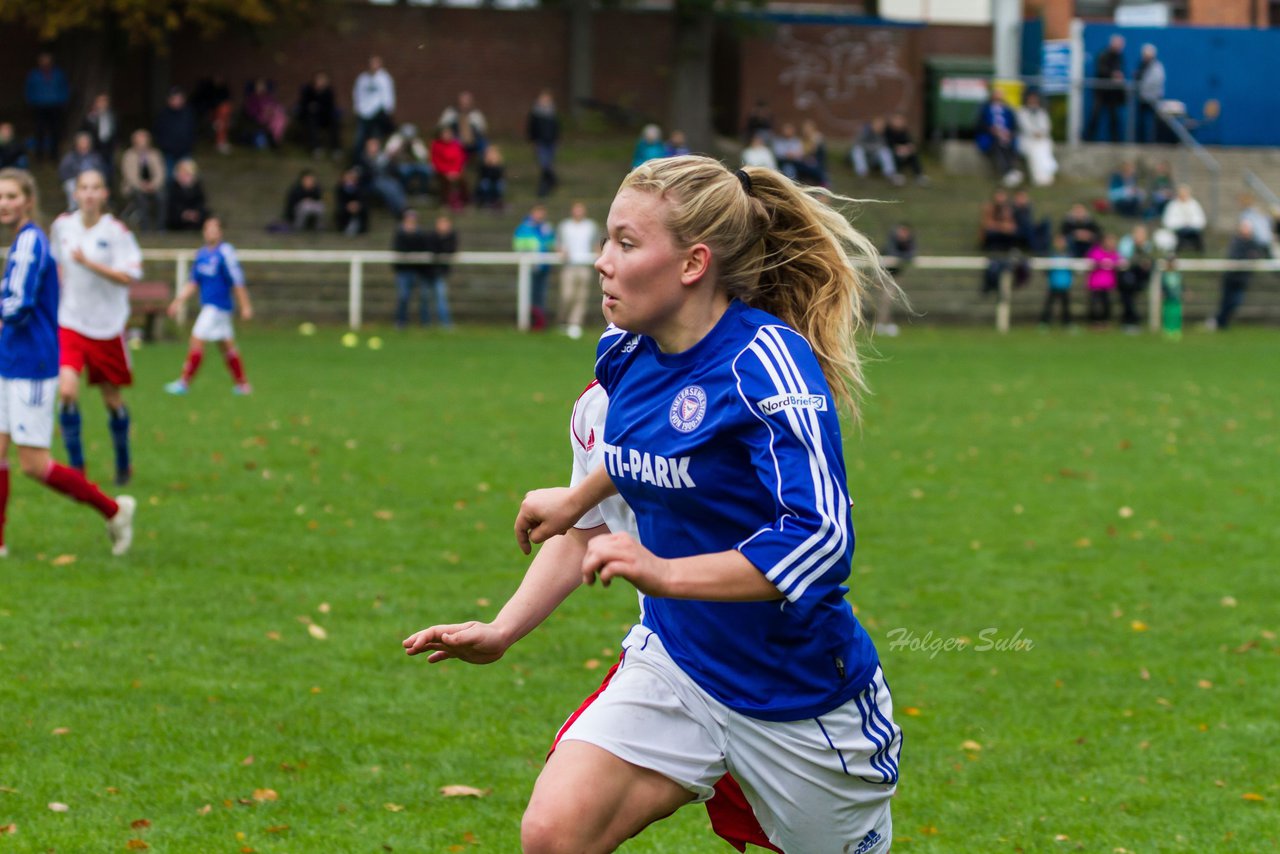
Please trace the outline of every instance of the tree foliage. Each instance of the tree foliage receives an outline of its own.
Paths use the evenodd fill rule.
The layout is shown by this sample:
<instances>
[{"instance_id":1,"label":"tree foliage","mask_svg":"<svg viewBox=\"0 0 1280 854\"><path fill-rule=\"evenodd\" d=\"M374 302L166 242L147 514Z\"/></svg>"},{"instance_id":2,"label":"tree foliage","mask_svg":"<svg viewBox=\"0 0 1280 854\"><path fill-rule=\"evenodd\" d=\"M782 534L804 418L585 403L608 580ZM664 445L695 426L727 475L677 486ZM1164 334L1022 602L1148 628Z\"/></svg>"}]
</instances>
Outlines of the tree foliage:
<instances>
[{"instance_id":1,"label":"tree foliage","mask_svg":"<svg viewBox=\"0 0 1280 854\"><path fill-rule=\"evenodd\" d=\"M261 26L301 19L317 4L317 0L1 0L0 5L0 23L17 23L30 27L43 41L51 41L65 34L77 31L113 29L125 35L132 44L163 46L169 34L189 26L214 35L232 23Z\"/></svg>"}]
</instances>

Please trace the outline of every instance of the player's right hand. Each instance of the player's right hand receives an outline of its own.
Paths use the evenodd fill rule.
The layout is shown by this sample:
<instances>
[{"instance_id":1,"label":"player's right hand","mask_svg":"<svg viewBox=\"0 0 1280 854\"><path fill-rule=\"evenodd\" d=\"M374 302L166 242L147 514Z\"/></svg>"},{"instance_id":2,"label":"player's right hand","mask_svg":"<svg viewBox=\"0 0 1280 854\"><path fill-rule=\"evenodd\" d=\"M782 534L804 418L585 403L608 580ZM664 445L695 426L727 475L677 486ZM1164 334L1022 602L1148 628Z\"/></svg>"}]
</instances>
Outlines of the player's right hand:
<instances>
[{"instance_id":1,"label":"player's right hand","mask_svg":"<svg viewBox=\"0 0 1280 854\"><path fill-rule=\"evenodd\" d=\"M471 621L466 623L434 626L411 635L402 642L407 654L412 656L428 651L427 663L435 663L453 658L475 664L489 664L501 658L508 647L505 636L490 624Z\"/></svg>"},{"instance_id":2,"label":"player's right hand","mask_svg":"<svg viewBox=\"0 0 1280 854\"><path fill-rule=\"evenodd\" d=\"M535 490L527 493L519 509L514 528L517 541L522 551L529 555L532 543L542 543L554 536L566 533L583 514L573 509L571 502L572 491L568 488L558 487Z\"/></svg>"},{"instance_id":3,"label":"player's right hand","mask_svg":"<svg viewBox=\"0 0 1280 854\"><path fill-rule=\"evenodd\" d=\"M167 315L172 318L177 318L181 305L181 304L178 300L174 300L169 305L167 309Z\"/></svg>"}]
</instances>

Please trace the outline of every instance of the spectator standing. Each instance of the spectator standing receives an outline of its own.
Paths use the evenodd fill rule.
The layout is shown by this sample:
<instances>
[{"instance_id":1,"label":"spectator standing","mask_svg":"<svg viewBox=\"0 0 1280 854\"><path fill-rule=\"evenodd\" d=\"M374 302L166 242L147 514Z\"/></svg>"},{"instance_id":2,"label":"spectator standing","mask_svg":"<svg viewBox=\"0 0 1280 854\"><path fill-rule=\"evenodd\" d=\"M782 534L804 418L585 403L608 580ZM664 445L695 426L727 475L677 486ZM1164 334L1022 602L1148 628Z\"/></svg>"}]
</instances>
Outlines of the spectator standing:
<instances>
[{"instance_id":1,"label":"spectator standing","mask_svg":"<svg viewBox=\"0 0 1280 854\"><path fill-rule=\"evenodd\" d=\"M16 138L13 124L9 122L0 122L0 169L11 168L28 169L28 154L25 145Z\"/></svg>"},{"instance_id":2,"label":"spectator standing","mask_svg":"<svg viewBox=\"0 0 1280 854\"><path fill-rule=\"evenodd\" d=\"M559 224L556 234L556 247L562 258L559 309L559 323L569 338L576 340L582 336L582 328L592 283L599 280L593 264L598 256L601 236L598 224L588 217L585 203L576 200L571 207L571 215Z\"/></svg>"},{"instance_id":3,"label":"spectator standing","mask_svg":"<svg viewBox=\"0 0 1280 854\"><path fill-rule=\"evenodd\" d=\"M188 230L201 231L208 215L205 192L198 175L198 169L194 160L188 158L180 161L175 165L172 178L169 182L166 192L166 225L169 230L179 231Z\"/></svg>"},{"instance_id":4,"label":"spectator standing","mask_svg":"<svg viewBox=\"0 0 1280 854\"><path fill-rule=\"evenodd\" d=\"M398 329L405 329L408 323L409 306L415 291L418 291L418 307L419 325L424 326L429 324L430 313L425 292L426 280L430 267L429 263L418 261L398 261L393 265L397 295L395 322ZM399 253L427 253L431 251L430 235L421 228L417 211L407 208L401 215L400 223L393 237L392 250Z\"/></svg>"},{"instance_id":5,"label":"spectator standing","mask_svg":"<svg viewBox=\"0 0 1280 854\"><path fill-rule=\"evenodd\" d=\"M406 205L405 192L395 174L394 167L379 138L371 136L364 140L361 156L354 164L359 170L361 184L367 195L380 199L393 216L399 219Z\"/></svg>"},{"instance_id":6,"label":"spectator standing","mask_svg":"<svg viewBox=\"0 0 1280 854\"><path fill-rule=\"evenodd\" d=\"M284 209L284 221L296 231L318 231L325 214L325 208L322 191L314 172L308 169L302 171L287 193Z\"/></svg>"},{"instance_id":7,"label":"spectator standing","mask_svg":"<svg viewBox=\"0 0 1280 854\"><path fill-rule=\"evenodd\" d=\"M1123 263L1118 275L1117 287L1122 309L1121 325L1127 334L1138 334L1141 320L1137 306L1138 296L1145 290L1151 277L1155 261L1155 248L1146 226L1139 224L1134 226L1131 232L1120 239L1117 249Z\"/></svg>"},{"instance_id":8,"label":"spectator standing","mask_svg":"<svg viewBox=\"0 0 1280 854\"><path fill-rule=\"evenodd\" d=\"M666 145L662 138L661 128L655 124L648 124L643 129L634 149L631 167L632 169L651 159L662 158L666 156Z\"/></svg>"},{"instance_id":9,"label":"spectator standing","mask_svg":"<svg viewBox=\"0 0 1280 854\"><path fill-rule=\"evenodd\" d=\"M1110 133L1110 142L1120 142L1124 140L1120 114L1126 99L1124 64L1123 56L1125 41L1123 36L1116 34L1111 37L1108 47L1098 55L1094 68L1095 87L1092 94L1092 106L1084 135L1086 140L1097 141L1100 119L1105 112Z\"/></svg>"},{"instance_id":10,"label":"spectator standing","mask_svg":"<svg viewBox=\"0 0 1280 854\"><path fill-rule=\"evenodd\" d=\"M440 201L452 210L457 211L465 207L468 196L465 172L467 154L462 144L455 136L451 126L445 125L439 128L431 145L430 152L431 165L437 177Z\"/></svg>"},{"instance_id":11,"label":"spectator standing","mask_svg":"<svg viewBox=\"0 0 1280 854\"><path fill-rule=\"evenodd\" d=\"M54 160L62 140L65 113L70 97L69 85L65 74L61 68L55 64L52 54L42 50L37 57L37 66L27 74L24 88L25 100L32 113L34 125L34 154L37 159Z\"/></svg>"},{"instance_id":12,"label":"spectator standing","mask_svg":"<svg viewBox=\"0 0 1280 854\"><path fill-rule=\"evenodd\" d=\"M758 134L751 139L749 145L742 150L741 157L743 166L755 166L764 168L777 169L777 162L772 150L768 144L764 135Z\"/></svg>"},{"instance_id":13,"label":"spectator standing","mask_svg":"<svg viewBox=\"0 0 1280 854\"><path fill-rule=\"evenodd\" d=\"M464 90L458 94L456 104L446 108L442 113L437 123L437 129L449 128L465 152L467 163L479 157L483 152L487 144L487 121L483 113L475 105L472 93Z\"/></svg>"},{"instance_id":14,"label":"spectator standing","mask_svg":"<svg viewBox=\"0 0 1280 854\"><path fill-rule=\"evenodd\" d=\"M1103 233L1100 243L1096 244L1087 251L1086 258L1093 262L1093 268L1088 272L1087 285L1089 294L1088 311L1088 319L1097 326L1107 323L1111 316L1111 294L1116 289L1118 272L1121 261L1115 236L1109 233Z\"/></svg>"},{"instance_id":15,"label":"spectator standing","mask_svg":"<svg viewBox=\"0 0 1280 854\"><path fill-rule=\"evenodd\" d=\"M1069 264L1071 257L1066 236L1059 234L1054 237L1050 258L1052 263L1046 270L1047 291L1046 298L1040 317L1040 324L1045 328L1051 323L1054 306L1060 307L1060 316L1063 327L1069 327L1072 323L1070 303L1070 291L1074 278L1074 273Z\"/></svg>"},{"instance_id":16,"label":"spectator standing","mask_svg":"<svg viewBox=\"0 0 1280 854\"><path fill-rule=\"evenodd\" d=\"M436 321L440 328L447 330L452 329L453 325L448 296L448 278L451 268L451 258L458 250L458 237L453 221L448 215L441 214L436 217L434 231L430 234L429 248L435 255L435 259L428 269L427 274L428 289L433 292L436 314Z\"/></svg>"},{"instance_id":17,"label":"spectator standing","mask_svg":"<svg viewBox=\"0 0 1280 854\"><path fill-rule=\"evenodd\" d=\"M1053 150L1052 125L1051 119L1044 107L1039 92L1033 89L1025 94L1023 104L1016 112L1016 125L1018 129L1018 149L1026 162L1032 183L1037 186L1050 186L1054 181L1058 166Z\"/></svg>"},{"instance_id":18,"label":"spectator standing","mask_svg":"<svg viewBox=\"0 0 1280 854\"><path fill-rule=\"evenodd\" d=\"M352 101L357 124L354 148L358 155L364 151L365 140L371 136L382 140L391 133L394 126L393 117L396 106L396 96L394 80L384 67L381 56L372 55L369 59L367 68L357 76L353 89Z\"/></svg>"},{"instance_id":19,"label":"spectator standing","mask_svg":"<svg viewBox=\"0 0 1280 854\"><path fill-rule=\"evenodd\" d=\"M505 163L502 152L499 146L490 143L482 157L476 181L475 203L478 208L487 208L499 212L505 210Z\"/></svg>"},{"instance_id":20,"label":"spectator standing","mask_svg":"<svg viewBox=\"0 0 1280 854\"><path fill-rule=\"evenodd\" d=\"M1003 92L992 84L988 100L979 111L977 126L976 145L991 161L996 172L1007 186L1015 186L1023 180L1022 172L1016 168L1018 144L1018 127L1016 114L1005 101Z\"/></svg>"},{"instance_id":21,"label":"spectator standing","mask_svg":"<svg viewBox=\"0 0 1280 854\"><path fill-rule=\"evenodd\" d=\"M520 252L533 252L546 253L554 251L555 241L555 229L547 219L547 207L539 202L531 208L529 215L516 227L513 237L513 250ZM534 331L544 330L547 324L545 304L549 267L545 264L535 264L531 272L531 292L530 296L531 326Z\"/></svg>"},{"instance_id":22,"label":"spectator standing","mask_svg":"<svg viewBox=\"0 0 1280 854\"><path fill-rule=\"evenodd\" d=\"M132 134L130 147L121 156L121 193L125 201L125 209L122 216L139 231L150 231L162 228L165 223L162 215L165 167L161 153L151 145L151 136L148 130L138 129Z\"/></svg>"},{"instance_id":23,"label":"spectator standing","mask_svg":"<svg viewBox=\"0 0 1280 854\"><path fill-rule=\"evenodd\" d=\"M904 115L899 113L893 115L890 119L885 132L885 141L893 156L896 174L904 178L907 170L912 172L917 184L926 185L929 181L923 170L917 148Z\"/></svg>"},{"instance_id":24,"label":"spectator standing","mask_svg":"<svg viewBox=\"0 0 1280 854\"><path fill-rule=\"evenodd\" d=\"M671 132L665 145L665 156L670 157L686 155L691 153L685 133L679 129L673 129Z\"/></svg>"},{"instance_id":25,"label":"spectator standing","mask_svg":"<svg viewBox=\"0 0 1280 854\"><path fill-rule=\"evenodd\" d=\"M536 193L539 198L544 198L552 192L558 183L555 167L555 155L560 133L560 125L552 92L547 88L539 93L528 115L526 131L526 137L533 146L539 170L539 176Z\"/></svg>"},{"instance_id":26,"label":"spectator standing","mask_svg":"<svg viewBox=\"0 0 1280 854\"><path fill-rule=\"evenodd\" d=\"M354 166L344 171L335 189L335 222L337 230L349 238L368 232L369 209L367 192L361 182L360 170Z\"/></svg>"},{"instance_id":27,"label":"spectator standing","mask_svg":"<svg viewBox=\"0 0 1280 854\"><path fill-rule=\"evenodd\" d=\"M1162 294L1161 321L1162 331L1167 340L1176 341L1181 339L1183 324L1183 303L1184 291L1181 271L1177 267L1177 257L1175 252L1171 250L1166 253L1164 270L1161 275L1160 285Z\"/></svg>"},{"instance_id":28,"label":"spectator standing","mask_svg":"<svg viewBox=\"0 0 1280 854\"><path fill-rule=\"evenodd\" d=\"M1227 331L1233 318L1243 301L1252 276L1252 271L1244 270L1228 270L1222 276L1220 305L1217 314L1206 321L1207 329ZM1255 261L1268 257L1269 251L1257 240L1251 221L1241 220L1229 246L1227 254L1228 259L1240 261Z\"/></svg>"},{"instance_id":29,"label":"spectator standing","mask_svg":"<svg viewBox=\"0 0 1280 854\"><path fill-rule=\"evenodd\" d=\"M324 155L322 140L333 157L340 157L340 118L329 74L322 70L316 72L310 81L302 87L297 108L298 118L304 129L306 147L316 159Z\"/></svg>"},{"instance_id":30,"label":"spectator standing","mask_svg":"<svg viewBox=\"0 0 1280 854\"><path fill-rule=\"evenodd\" d=\"M1148 43L1142 46L1140 63L1135 74L1137 86L1137 124L1136 128L1137 142L1142 143L1152 142L1156 139L1159 120L1158 105L1165 95L1166 73L1162 61L1158 59L1156 46Z\"/></svg>"},{"instance_id":31,"label":"spectator standing","mask_svg":"<svg viewBox=\"0 0 1280 854\"><path fill-rule=\"evenodd\" d=\"M1060 231L1067 239L1069 250L1074 258L1084 258L1101 237L1101 228L1083 203L1074 203L1060 224Z\"/></svg>"},{"instance_id":32,"label":"spectator standing","mask_svg":"<svg viewBox=\"0 0 1280 854\"><path fill-rule=\"evenodd\" d=\"M89 111L85 116L81 124L80 130L91 135L93 148L99 156L106 170L103 174L108 187L112 184L119 129L116 116L111 105L110 96L103 92L95 97Z\"/></svg>"},{"instance_id":33,"label":"spectator standing","mask_svg":"<svg viewBox=\"0 0 1280 854\"><path fill-rule=\"evenodd\" d=\"M175 87L170 90L164 107L156 118L153 133L154 143L165 159L166 178L171 176L178 161L191 158L196 140L196 114L187 101L185 93L179 88Z\"/></svg>"},{"instance_id":34,"label":"spectator standing","mask_svg":"<svg viewBox=\"0 0 1280 854\"><path fill-rule=\"evenodd\" d=\"M885 177L895 184L901 184L904 180L898 175L892 151L886 140L886 122L878 115L863 125L850 151L850 157L854 170L858 177L867 178L873 165L878 168Z\"/></svg>"},{"instance_id":35,"label":"spectator standing","mask_svg":"<svg viewBox=\"0 0 1280 854\"><path fill-rule=\"evenodd\" d=\"M1177 239L1177 250L1179 254L1189 247L1200 253L1204 253L1203 233L1207 223L1207 218L1199 202L1193 197L1189 185L1183 184L1178 186L1176 197L1166 204L1162 217L1162 226L1174 233Z\"/></svg>"},{"instance_id":36,"label":"spectator standing","mask_svg":"<svg viewBox=\"0 0 1280 854\"><path fill-rule=\"evenodd\" d=\"M1140 217L1144 210L1144 195L1139 183L1136 165L1131 161L1127 160L1122 162L1117 170L1111 176L1108 189L1108 201L1113 211L1123 216L1130 217Z\"/></svg>"},{"instance_id":37,"label":"spectator standing","mask_svg":"<svg viewBox=\"0 0 1280 854\"><path fill-rule=\"evenodd\" d=\"M800 168L804 155L804 145L793 122L785 122L780 128L778 133L773 136L771 146L778 165L778 171L792 180L798 180Z\"/></svg>"},{"instance_id":38,"label":"spectator standing","mask_svg":"<svg viewBox=\"0 0 1280 854\"><path fill-rule=\"evenodd\" d=\"M272 84L264 77L258 77L251 83L244 100L244 114L257 128L254 135L255 146L261 149L268 147L279 149L283 143L289 119L288 112L275 95Z\"/></svg>"},{"instance_id":39,"label":"spectator standing","mask_svg":"<svg viewBox=\"0 0 1280 854\"><path fill-rule=\"evenodd\" d=\"M801 124L800 134L803 145L803 155L798 168L799 179L804 183L817 186L828 186L827 153L825 137L812 119L806 119Z\"/></svg>"},{"instance_id":40,"label":"spectator standing","mask_svg":"<svg viewBox=\"0 0 1280 854\"><path fill-rule=\"evenodd\" d=\"M105 176L106 172L105 166L99 154L94 150L92 138L88 133L82 131L77 133L74 139L72 149L67 152L59 163L58 176L66 195L68 211L76 211L78 206L75 196L76 180L82 171L93 170Z\"/></svg>"},{"instance_id":41,"label":"spectator standing","mask_svg":"<svg viewBox=\"0 0 1280 854\"><path fill-rule=\"evenodd\" d=\"M190 104L196 118L196 123L206 122L213 131L216 149L221 154L227 154L231 152L230 134L234 111L230 87L223 76L216 73L199 81L191 95Z\"/></svg>"}]
</instances>

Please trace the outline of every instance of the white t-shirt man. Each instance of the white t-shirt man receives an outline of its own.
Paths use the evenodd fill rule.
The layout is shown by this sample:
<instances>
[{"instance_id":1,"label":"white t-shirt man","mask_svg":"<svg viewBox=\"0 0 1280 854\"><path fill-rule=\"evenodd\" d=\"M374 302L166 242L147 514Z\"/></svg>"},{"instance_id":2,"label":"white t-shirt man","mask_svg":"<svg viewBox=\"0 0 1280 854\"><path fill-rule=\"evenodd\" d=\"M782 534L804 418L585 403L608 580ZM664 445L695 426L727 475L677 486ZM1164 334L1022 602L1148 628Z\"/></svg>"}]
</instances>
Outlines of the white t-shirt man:
<instances>
[{"instance_id":1,"label":"white t-shirt man","mask_svg":"<svg viewBox=\"0 0 1280 854\"><path fill-rule=\"evenodd\" d=\"M594 220L584 217L582 219L568 218L559 223L557 234L557 241L560 251L564 253L568 264L574 265L593 266L599 254L599 227Z\"/></svg>"},{"instance_id":2,"label":"white t-shirt man","mask_svg":"<svg viewBox=\"0 0 1280 854\"><path fill-rule=\"evenodd\" d=\"M51 229L51 248L61 274L61 293L58 316L58 325L92 339L105 340L115 338L123 334L130 315L129 288L104 278L73 259L72 254L78 247L90 261L139 279L142 273L142 257L136 238L124 224L110 214L103 214L91 228L85 228L81 210L58 216Z\"/></svg>"},{"instance_id":3,"label":"white t-shirt man","mask_svg":"<svg viewBox=\"0 0 1280 854\"><path fill-rule=\"evenodd\" d=\"M371 119L381 112L394 114L396 103L394 80L385 68L379 67L376 71L364 70L356 79L353 89L353 99L354 111L360 118Z\"/></svg>"}]
</instances>

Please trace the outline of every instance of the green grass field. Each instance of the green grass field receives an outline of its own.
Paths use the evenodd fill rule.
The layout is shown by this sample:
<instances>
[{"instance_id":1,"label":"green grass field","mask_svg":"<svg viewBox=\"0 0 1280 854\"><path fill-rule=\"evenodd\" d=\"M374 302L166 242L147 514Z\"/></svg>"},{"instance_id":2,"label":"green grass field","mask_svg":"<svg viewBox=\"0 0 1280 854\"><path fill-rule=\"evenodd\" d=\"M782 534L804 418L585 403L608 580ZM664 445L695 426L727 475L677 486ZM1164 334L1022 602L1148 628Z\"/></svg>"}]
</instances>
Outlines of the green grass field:
<instances>
[{"instance_id":1,"label":"green grass field","mask_svg":"<svg viewBox=\"0 0 1280 854\"><path fill-rule=\"evenodd\" d=\"M0 830L0 851L327 852L515 852L522 809L553 731L599 680L636 608L627 585L579 591L544 627L486 669L405 658L400 638L431 623L493 616L527 565L511 538L511 520L524 490L566 480L568 407L591 373L592 343L480 329L448 335L383 332L382 350L342 348L338 329L306 338L291 330L249 330L242 343L255 397L234 398L223 367L211 358L186 399L163 395L184 354L176 342L139 351L134 409L139 532L131 555L112 560L100 519L30 482L15 477L7 537L12 556L0 566ZM903 851L1260 851L1280 846L1280 707L1276 476L1280 467L1274 332L1191 335L1177 346L1149 337L910 329L902 339L881 341L863 427L846 431L846 451L858 533L851 597L880 648L906 738L894 822ZM651 829L624 848L634 852L725 852L697 806ZM108 470L106 421L90 398L85 427L91 473ZM443 797L446 785L475 786L484 797Z\"/></svg>"}]
</instances>

